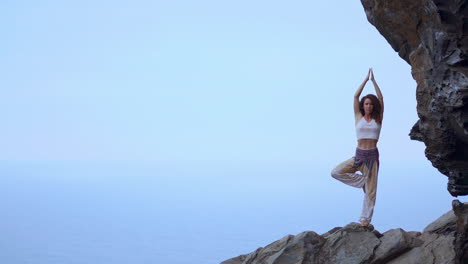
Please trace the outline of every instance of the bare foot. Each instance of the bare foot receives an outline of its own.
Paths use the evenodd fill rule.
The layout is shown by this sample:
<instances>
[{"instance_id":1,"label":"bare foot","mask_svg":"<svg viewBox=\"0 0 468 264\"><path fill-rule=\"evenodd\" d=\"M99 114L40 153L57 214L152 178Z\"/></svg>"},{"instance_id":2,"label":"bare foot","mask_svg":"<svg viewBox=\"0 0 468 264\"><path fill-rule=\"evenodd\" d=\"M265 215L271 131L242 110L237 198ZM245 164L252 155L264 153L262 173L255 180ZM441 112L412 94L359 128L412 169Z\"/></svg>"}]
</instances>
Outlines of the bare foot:
<instances>
[{"instance_id":1,"label":"bare foot","mask_svg":"<svg viewBox=\"0 0 468 264\"><path fill-rule=\"evenodd\" d=\"M368 226L370 224L369 221L364 220L360 220L361 226Z\"/></svg>"}]
</instances>

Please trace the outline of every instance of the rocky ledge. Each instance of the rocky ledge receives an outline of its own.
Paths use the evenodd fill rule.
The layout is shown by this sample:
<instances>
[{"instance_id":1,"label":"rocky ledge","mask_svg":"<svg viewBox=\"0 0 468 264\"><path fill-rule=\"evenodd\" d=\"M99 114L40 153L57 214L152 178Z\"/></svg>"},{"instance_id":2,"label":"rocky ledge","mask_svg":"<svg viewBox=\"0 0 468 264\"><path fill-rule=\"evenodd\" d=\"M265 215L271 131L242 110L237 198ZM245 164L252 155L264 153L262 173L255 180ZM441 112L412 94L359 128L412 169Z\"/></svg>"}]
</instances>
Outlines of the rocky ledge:
<instances>
[{"instance_id":1,"label":"rocky ledge","mask_svg":"<svg viewBox=\"0 0 468 264\"><path fill-rule=\"evenodd\" d=\"M449 211L430 224L421 232L412 231L408 232L400 228L389 230L383 233L378 232L373 226L363 227L356 223L351 223L343 227L336 227L325 233L320 235L312 231L305 231L296 235L288 235L264 247L259 248L253 252L223 261L221 264L355 264L363 263L376 264L420 264L424 263L441 264L459 264L468 263L468 246L466 234L468 225L468 203L464 204L455 199L452 204L453 209Z\"/></svg>"}]
</instances>

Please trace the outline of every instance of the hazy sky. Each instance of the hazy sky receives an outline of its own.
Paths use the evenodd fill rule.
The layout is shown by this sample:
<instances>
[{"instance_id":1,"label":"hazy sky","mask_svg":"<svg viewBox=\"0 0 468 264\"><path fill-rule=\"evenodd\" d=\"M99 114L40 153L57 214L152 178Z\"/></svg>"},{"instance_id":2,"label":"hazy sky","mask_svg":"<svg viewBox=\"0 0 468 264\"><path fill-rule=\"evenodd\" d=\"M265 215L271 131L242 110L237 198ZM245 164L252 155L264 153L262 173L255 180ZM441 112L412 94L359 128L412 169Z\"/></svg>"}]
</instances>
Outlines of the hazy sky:
<instances>
[{"instance_id":1,"label":"hazy sky","mask_svg":"<svg viewBox=\"0 0 468 264\"><path fill-rule=\"evenodd\" d=\"M360 1L319 2L315 1L138 1L3 1L0 5L0 31L3 40L0 45L2 94L1 99L2 122L0 158L8 160L219 160L329 160L331 156L342 160L352 155L356 144L352 106L353 94L364 78L369 67L373 68L386 102L385 117L379 145L382 157L389 160L425 160L423 143L411 141L407 135L417 118L415 94L416 82L411 78L410 68L367 20ZM374 93L372 84L368 83L363 94Z\"/></svg>"},{"instance_id":2,"label":"hazy sky","mask_svg":"<svg viewBox=\"0 0 468 264\"><path fill-rule=\"evenodd\" d=\"M211 240L206 232L186 231L194 236L218 242L218 233L232 232L234 238L242 237L235 233L254 223L262 227L267 236L250 233L245 237L266 239L255 246L263 246L283 236L283 232L295 234L307 229L322 230L357 220L361 209L362 191L343 184L330 177L331 168L354 155L356 144L353 110L353 95L372 66L385 99L385 115L379 143L381 162L378 200L373 222L380 231L397 227L418 230L450 209L452 198L446 190L447 179L432 167L424 155L424 143L410 140L408 133L418 118L416 111L416 84L411 75L411 69L368 21L360 0L324 1L297 0L287 1L205 0L157 1L143 0L59 1L5 0L0 2L0 75L1 97L0 159L5 191L6 233L18 237L15 227L24 235L18 255L22 257L32 248L44 254L43 246L50 250L50 242L42 242L44 237L61 246L77 245L61 242L60 238L73 239L84 230L83 248L72 248L71 255L94 244L96 240L86 240L87 231L93 238L103 230L92 232L96 215L105 220L103 226L117 223L133 231L129 217L140 227L157 226L162 218L174 225L173 239L175 248L180 249L180 238L187 238L185 229L196 223L204 224L214 234ZM151 164L176 164L160 171L135 166L125 174L119 166L80 169L77 160L105 162L122 161L147 161ZM163 205L169 213L150 207L134 211L136 205ZM61 227L74 235L49 236ZM30 165L29 161L44 161L43 171ZM124 248L128 251L127 235L120 230L113 233L125 238ZM142 221L151 212L155 220L142 225ZM61 166L56 160L71 160L71 166ZM362 94L375 93L369 82ZM42 221L44 228L35 227L30 220ZM41 235L31 235L23 224ZM188 243L196 249L206 243ZM149 232L151 238L164 236ZM244 244L229 238L229 243ZM119 217L112 217L112 207ZM10 166L12 159L20 165ZM13 239L4 238L9 246ZM247 249L235 254L247 253Z\"/></svg>"}]
</instances>

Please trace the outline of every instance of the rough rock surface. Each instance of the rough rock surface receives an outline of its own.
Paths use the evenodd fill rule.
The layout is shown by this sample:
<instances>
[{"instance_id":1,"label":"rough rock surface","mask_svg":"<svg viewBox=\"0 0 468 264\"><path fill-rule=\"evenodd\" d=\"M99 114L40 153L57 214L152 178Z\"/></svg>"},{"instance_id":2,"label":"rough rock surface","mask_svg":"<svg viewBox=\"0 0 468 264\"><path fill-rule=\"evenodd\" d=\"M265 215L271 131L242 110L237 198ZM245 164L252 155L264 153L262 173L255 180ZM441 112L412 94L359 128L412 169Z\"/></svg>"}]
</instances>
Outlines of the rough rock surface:
<instances>
[{"instance_id":1,"label":"rough rock surface","mask_svg":"<svg viewBox=\"0 0 468 264\"><path fill-rule=\"evenodd\" d=\"M375 230L373 226L363 227L356 223L351 223L343 227L336 227L321 235L311 231L305 231L295 236L289 235L264 247L259 248L253 252L223 261L221 264L357 264L361 263L372 264L419 264L423 263L444 264L468 264L468 241L467 237L468 225L468 203L463 204L456 199L452 205L453 209L440 217L426 227L422 233L413 231L407 232L400 228L388 230L382 234Z\"/></svg>"},{"instance_id":2,"label":"rough rock surface","mask_svg":"<svg viewBox=\"0 0 468 264\"><path fill-rule=\"evenodd\" d=\"M375 251L374 262L380 263L384 263L389 260L394 258L399 255L411 248L412 241L409 235L407 235L405 231L400 228L392 229L384 233L380 240L381 242L379 246Z\"/></svg>"},{"instance_id":3,"label":"rough rock surface","mask_svg":"<svg viewBox=\"0 0 468 264\"><path fill-rule=\"evenodd\" d=\"M468 0L361 0L369 22L383 35L392 47L412 68L412 75L417 83L416 92L418 120L411 130L410 135L411 139L423 141L426 146L425 155L439 171L448 176L448 190L452 196L468 195L468 48Z\"/></svg>"}]
</instances>

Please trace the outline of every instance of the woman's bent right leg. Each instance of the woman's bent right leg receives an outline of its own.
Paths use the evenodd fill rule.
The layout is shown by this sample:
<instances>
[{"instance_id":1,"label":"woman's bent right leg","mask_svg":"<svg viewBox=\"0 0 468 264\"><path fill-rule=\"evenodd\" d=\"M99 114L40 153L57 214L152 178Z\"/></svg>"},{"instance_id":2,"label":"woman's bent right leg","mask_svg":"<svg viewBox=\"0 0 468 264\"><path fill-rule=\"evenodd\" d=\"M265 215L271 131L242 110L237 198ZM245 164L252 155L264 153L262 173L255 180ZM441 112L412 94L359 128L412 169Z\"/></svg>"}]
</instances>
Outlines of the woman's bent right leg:
<instances>
[{"instance_id":1,"label":"woman's bent right leg","mask_svg":"<svg viewBox=\"0 0 468 264\"><path fill-rule=\"evenodd\" d=\"M341 163L332 170L331 175L334 178L346 184L357 188L361 188L365 185L366 179L364 175L356 173L356 171L360 170L362 165L358 166L360 167L355 167L355 158L353 157Z\"/></svg>"}]
</instances>

